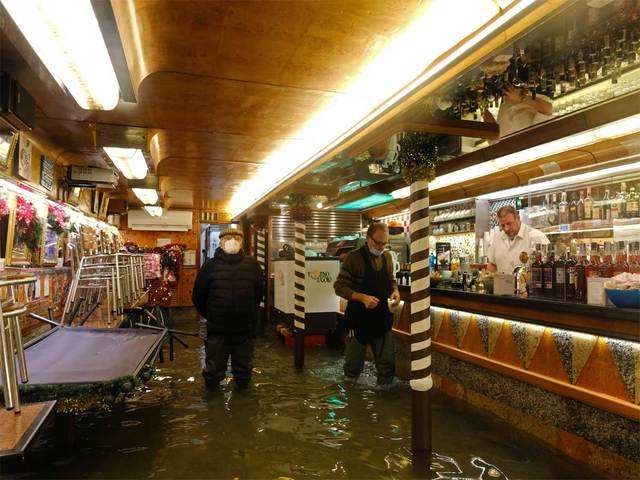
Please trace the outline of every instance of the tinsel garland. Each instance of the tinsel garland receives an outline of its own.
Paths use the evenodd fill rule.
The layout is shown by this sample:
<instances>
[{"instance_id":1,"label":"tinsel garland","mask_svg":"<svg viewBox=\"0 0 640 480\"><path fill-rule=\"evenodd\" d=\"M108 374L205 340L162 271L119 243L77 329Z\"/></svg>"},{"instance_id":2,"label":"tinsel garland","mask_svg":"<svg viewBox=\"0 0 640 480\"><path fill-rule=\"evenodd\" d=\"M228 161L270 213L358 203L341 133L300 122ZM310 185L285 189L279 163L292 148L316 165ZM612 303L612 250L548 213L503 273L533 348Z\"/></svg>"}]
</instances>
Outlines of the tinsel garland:
<instances>
[{"instance_id":1,"label":"tinsel garland","mask_svg":"<svg viewBox=\"0 0 640 480\"><path fill-rule=\"evenodd\" d=\"M442 162L438 156L438 136L433 134L418 132L406 132L399 135L398 144L397 158L406 182L410 184L417 180L434 180L437 166Z\"/></svg>"},{"instance_id":2,"label":"tinsel garland","mask_svg":"<svg viewBox=\"0 0 640 480\"><path fill-rule=\"evenodd\" d=\"M263 231L266 227L268 223L268 216L264 215L261 215L254 217L251 219L251 223L256 231Z\"/></svg>"},{"instance_id":3,"label":"tinsel garland","mask_svg":"<svg viewBox=\"0 0 640 480\"><path fill-rule=\"evenodd\" d=\"M296 222L304 223L311 219L312 211L311 207L309 206L310 200L310 196L305 194L295 193L290 193L286 202L289 204L289 213L292 219Z\"/></svg>"}]
</instances>

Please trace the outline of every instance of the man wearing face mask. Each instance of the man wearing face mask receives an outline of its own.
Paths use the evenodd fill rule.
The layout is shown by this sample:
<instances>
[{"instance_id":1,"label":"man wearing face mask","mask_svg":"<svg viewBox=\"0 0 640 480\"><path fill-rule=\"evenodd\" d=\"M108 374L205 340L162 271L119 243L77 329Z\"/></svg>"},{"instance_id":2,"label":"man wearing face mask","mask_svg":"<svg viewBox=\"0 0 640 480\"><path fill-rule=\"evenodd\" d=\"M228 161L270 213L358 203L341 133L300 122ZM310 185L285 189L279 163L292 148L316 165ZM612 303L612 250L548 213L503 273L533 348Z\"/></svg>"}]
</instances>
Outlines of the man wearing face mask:
<instances>
[{"instance_id":1,"label":"man wearing face mask","mask_svg":"<svg viewBox=\"0 0 640 480\"><path fill-rule=\"evenodd\" d=\"M392 315L389 309L388 298L396 306L400 298L393 270L393 263L390 253L384 250L389 238L387 224L375 223L368 227L365 245L349 253L342 266L334 287L336 294L348 301L345 318L349 334L346 342L344 372L348 381L355 381L363 369L367 345L371 346L375 359L378 385L387 386L392 383L395 367L393 340L391 331L392 323Z\"/></svg>"},{"instance_id":2,"label":"man wearing face mask","mask_svg":"<svg viewBox=\"0 0 640 480\"><path fill-rule=\"evenodd\" d=\"M205 342L206 362L202 373L207 387L215 387L225 378L228 360L231 356L232 371L235 383L240 388L247 387L251 378L253 354L253 340L259 307L264 289L263 273L256 259L242 253L243 235L238 229L227 229L220 234L220 247L216 249L213 259L207 260L197 275L192 295L193 302L200 315L207 319L207 336Z\"/></svg>"}]
</instances>

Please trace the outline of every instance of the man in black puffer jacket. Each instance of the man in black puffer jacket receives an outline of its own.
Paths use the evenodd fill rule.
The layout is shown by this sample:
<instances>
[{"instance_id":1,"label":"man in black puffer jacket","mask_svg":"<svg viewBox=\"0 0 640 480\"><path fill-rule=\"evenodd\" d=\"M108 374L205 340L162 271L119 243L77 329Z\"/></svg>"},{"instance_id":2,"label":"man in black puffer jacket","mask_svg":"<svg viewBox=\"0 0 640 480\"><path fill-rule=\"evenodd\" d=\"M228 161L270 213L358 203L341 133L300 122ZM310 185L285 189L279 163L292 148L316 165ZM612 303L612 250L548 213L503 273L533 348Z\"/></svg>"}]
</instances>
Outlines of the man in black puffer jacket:
<instances>
[{"instance_id":1,"label":"man in black puffer jacket","mask_svg":"<svg viewBox=\"0 0 640 480\"><path fill-rule=\"evenodd\" d=\"M207 260L197 275L192 295L193 302L200 315L207 319L207 337L205 343L206 360L203 375L207 386L217 386L226 374L228 359L231 355L232 371L237 386L241 388L248 386L251 377L253 353L253 340L259 305L262 299L264 284L263 272L255 258L244 255L242 250L243 236L241 232L235 229L227 229L220 234L221 245L216 251L212 259Z\"/></svg>"}]
</instances>

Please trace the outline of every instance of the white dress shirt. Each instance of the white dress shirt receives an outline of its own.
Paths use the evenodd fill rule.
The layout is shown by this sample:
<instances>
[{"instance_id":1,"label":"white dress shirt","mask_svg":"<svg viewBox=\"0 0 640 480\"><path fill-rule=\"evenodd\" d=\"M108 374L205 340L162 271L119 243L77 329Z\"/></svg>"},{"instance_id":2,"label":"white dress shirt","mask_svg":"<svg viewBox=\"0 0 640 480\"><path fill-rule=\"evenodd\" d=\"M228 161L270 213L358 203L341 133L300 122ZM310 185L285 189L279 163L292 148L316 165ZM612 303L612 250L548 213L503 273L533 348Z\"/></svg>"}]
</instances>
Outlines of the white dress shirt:
<instances>
[{"instance_id":1,"label":"white dress shirt","mask_svg":"<svg viewBox=\"0 0 640 480\"><path fill-rule=\"evenodd\" d=\"M545 115L539 112L532 106L522 103L517 103L507 100L503 100L499 109L497 120L500 128L500 138L504 137L552 118L554 116ZM538 97L550 102L550 99L544 95L538 94Z\"/></svg>"},{"instance_id":2,"label":"white dress shirt","mask_svg":"<svg viewBox=\"0 0 640 480\"><path fill-rule=\"evenodd\" d=\"M491 237L490 245L487 253L488 261L496 265L498 273L504 273L511 274L517 266L521 265L519 257L522 252L531 253L535 248L535 244L549 244L549 241L544 233L521 222L521 226L516 236L512 240L502 231L496 231Z\"/></svg>"}]
</instances>

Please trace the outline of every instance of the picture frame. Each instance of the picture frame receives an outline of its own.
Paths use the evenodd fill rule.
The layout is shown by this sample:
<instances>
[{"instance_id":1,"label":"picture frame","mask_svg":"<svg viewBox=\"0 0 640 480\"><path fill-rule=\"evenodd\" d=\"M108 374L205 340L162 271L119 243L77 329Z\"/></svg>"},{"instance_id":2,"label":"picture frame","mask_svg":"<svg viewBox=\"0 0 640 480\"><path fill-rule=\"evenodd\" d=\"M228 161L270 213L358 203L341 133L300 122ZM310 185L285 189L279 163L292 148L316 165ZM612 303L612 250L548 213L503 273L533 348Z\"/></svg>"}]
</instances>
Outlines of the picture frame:
<instances>
[{"instance_id":1,"label":"picture frame","mask_svg":"<svg viewBox=\"0 0 640 480\"><path fill-rule=\"evenodd\" d=\"M51 226L47 224L44 233L44 239L41 256L43 265L49 266L56 265L58 261L58 252L61 239L59 234L55 232Z\"/></svg>"},{"instance_id":2,"label":"picture frame","mask_svg":"<svg viewBox=\"0 0 640 480\"><path fill-rule=\"evenodd\" d=\"M21 178L30 181L32 180L32 172L33 154L31 141L26 136L24 133L20 133L18 141L16 161L16 173Z\"/></svg>"},{"instance_id":3,"label":"picture frame","mask_svg":"<svg viewBox=\"0 0 640 480\"><path fill-rule=\"evenodd\" d=\"M11 133L0 133L0 171L9 173L11 165L11 161L14 156L14 152L18 139L19 134Z\"/></svg>"},{"instance_id":4,"label":"picture frame","mask_svg":"<svg viewBox=\"0 0 640 480\"><path fill-rule=\"evenodd\" d=\"M9 216L9 224L7 242L7 248L5 254L5 264L12 266L25 266L31 264L32 256L26 243L19 240L19 236L16 230L17 226L16 215L15 211L12 211Z\"/></svg>"}]
</instances>

